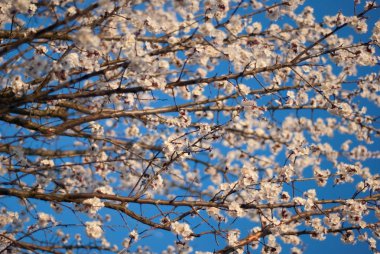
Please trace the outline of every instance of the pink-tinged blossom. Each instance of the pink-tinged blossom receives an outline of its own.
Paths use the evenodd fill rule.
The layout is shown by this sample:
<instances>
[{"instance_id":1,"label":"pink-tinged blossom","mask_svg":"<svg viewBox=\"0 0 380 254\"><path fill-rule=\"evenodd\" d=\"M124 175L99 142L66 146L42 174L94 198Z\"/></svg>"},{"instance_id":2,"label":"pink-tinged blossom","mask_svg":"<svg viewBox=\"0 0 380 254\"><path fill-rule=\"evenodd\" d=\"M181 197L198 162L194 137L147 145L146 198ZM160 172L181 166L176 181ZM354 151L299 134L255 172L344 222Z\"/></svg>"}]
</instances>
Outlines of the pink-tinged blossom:
<instances>
[{"instance_id":1,"label":"pink-tinged blossom","mask_svg":"<svg viewBox=\"0 0 380 254\"><path fill-rule=\"evenodd\" d=\"M358 225L363 228L366 226L366 222L362 220L364 215L368 214L368 210L367 206L365 202L361 202L351 199L346 201L346 204L343 211L345 215L346 215L349 222L355 225Z\"/></svg>"},{"instance_id":2,"label":"pink-tinged blossom","mask_svg":"<svg viewBox=\"0 0 380 254\"><path fill-rule=\"evenodd\" d=\"M366 23L365 18L359 18L355 16L356 17L352 17L349 22L350 26L352 26L355 30L356 32L361 33L366 33L368 27Z\"/></svg>"},{"instance_id":3,"label":"pink-tinged blossom","mask_svg":"<svg viewBox=\"0 0 380 254\"><path fill-rule=\"evenodd\" d=\"M242 172L240 179L240 184L244 187L242 188L247 187L255 183L257 183L258 179L258 170L254 168L243 167Z\"/></svg>"},{"instance_id":4,"label":"pink-tinged blossom","mask_svg":"<svg viewBox=\"0 0 380 254\"><path fill-rule=\"evenodd\" d=\"M332 175L331 174L330 170L323 170L316 166L316 167L313 168L314 177L316 178L316 183L317 181L318 186L322 186L322 187L326 185L330 175Z\"/></svg>"},{"instance_id":5,"label":"pink-tinged blossom","mask_svg":"<svg viewBox=\"0 0 380 254\"><path fill-rule=\"evenodd\" d=\"M342 233L341 237L341 241L347 244L354 244L356 242L355 237L355 235L353 231L351 230L347 230L346 232Z\"/></svg>"},{"instance_id":6,"label":"pink-tinged blossom","mask_svg":"<svg viewBox=\"0 0 380 254\"><path fill-rule=\"evenodd\" d=\"M355 165L343 163L339 163L336 167L337 167L337 171L335 181L336 184L347 182L353 182L353 176L356 175L360 174L362 171L362 170L359 164L355 164Z\"/></svg>"},{"instance_id":7,"label":"pink-tinged blossom","mask_svg":"<svg viewBox=\"0 0 380 254\"><path fill-rule=\"evenodd\" d=\"M332 230L339 229L341 226L342 220L340 215L337 213L332 213L330 214L324 218L324 222L329 228L334 229Z\"/></svg>"},{"instance_id":8,"label":"pink-tinged blossom","mask_svg":"<svg viewBox=\"0 0 380 254\"><path fill-rule=\"evenodd\" d=\"M313 218L311 221L311 226L313 229L315 233L310 235L313 238L321 241L326 239L326 238L325 234L327 233L327 229L322 225L322 222L320 218Z\"/></svg>"}]
</instances>

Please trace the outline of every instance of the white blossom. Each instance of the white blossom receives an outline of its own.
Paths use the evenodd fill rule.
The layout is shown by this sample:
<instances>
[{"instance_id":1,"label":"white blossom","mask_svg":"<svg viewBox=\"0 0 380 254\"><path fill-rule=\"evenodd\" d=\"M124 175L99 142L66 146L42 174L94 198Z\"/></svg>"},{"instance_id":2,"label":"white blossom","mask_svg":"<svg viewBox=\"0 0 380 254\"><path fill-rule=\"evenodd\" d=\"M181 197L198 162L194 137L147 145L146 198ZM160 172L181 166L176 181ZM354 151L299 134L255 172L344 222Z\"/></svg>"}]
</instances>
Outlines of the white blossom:
<instances>
[{"instance_id":1,"label":"white blossom","mask_svg":"<svg viewBox=\"0 0 380 254\"><path fill-rule=\"evenodd\" d=\"M104 204L99 198L95 197L93 198L84 200L83 203L87 208L88 206L88 213L93 216L94 215L103 207L104 207Z\"/></svg>"},{"instance_id":2,"label":"white blossom","mask_svg":"<svg viewBox=\"0 0 380 254\"><path fill-rule=\"evenodd\" d=\"M239 230L235 229L236 230L231 230L229 231L227 236L228 244L231 246L235 245L238 241L239 240L240 232Z\"/></svg>"},{"instance_id":3,"label":"white blossom","mask_svg":"<svg viewBox=\"0 0 380 254\"><path fill-rule=\"evenodd\" d=\"M96 187L95 192L103 194L108 194L112 195L114 194L113 189L111 186L102 186L97 188Z\"/></svg>"},{"instance_id":4,"label":"white blossom","mask_svg":"<svg viewBox=\"0 0 380 254\"><path fill-rule=\"evenodd\" d=\"M28 251L27 245L11 243L34 237L37 245L51 251L58 245L71 254L77 246L92 251L151 253L161 246L141 246L135 242L142 238L157 237L166 229L169 242L162 254L223 252L224 247L238 254L250 249L266 254L288 252L302 254L305 232L316 241L338 236L345 244L360 241L376 253L380 229L374 222L380 218L379 200L380 178L375 162L380 158L378 147L378 108L380 104L380 76L376 68L379 64L380 22L376 17L378 2L353 0L353 11L340 10L336 4L330 4L327 11L308 1L300 0L273 1L209 0L94 1L56 0L2 0L0 4L0 192L4 206L0 211L0 248L22 253ZM205 247L198 244L204 239L212 239Z\"/></svg>"},{"instance_id":5,"label":"white blossom","mask_svg":"<svg viewBox=\"0 0 380 254\"><path fill-rule=\"evenodd\" d=\"M88 221L85 223L86 227L86 231L87 235L91 238L98 239L102 237L103 233L103 231L101 227L102 223L99 221Z\"/></svg>"},{"instance_id":6,"label":"white blossom","mask_svg":"<svg viewBox=\"0 0 380 254\"><path fill-rule=\"evenodd\" d=\"M82 27L77 33L75 38L77 43L78 43L78 46L82 47L87 50L93 50L99 47L100 43L100 41L99 37L92 32L90 28L86 27Z\"/></svg>"},{"instance_id":7,"label":"white blossom","mask_svg":"<svg viewBox=\"0 0 380 254\"><path fill-rule=\"evenodd\" d=\"M239 203L235 201L232 201L229 205L228 210L229 208L229 214L234 217L242 217L246 214L245 213L244 209L242 209Z\"/></svg>"},{"instance_id":8,"label":"white blossom","mask_svg":"<svg viewBox=\"0 0 380 254\"><path fill-rule=\"evenodd\" d=\"M38 218L39 226L42 228L46 227L51 223L55 224L56 222L54 218L50 215L43 212L39 212L38 214Z\"/></svg>"},{"instance_id":9,"label":"white blossom","mask_svg":"<svg viewBox=\"0 0 380 254\"><path fill-rule=\"evenodd\" d=\"M175 234L177 234L181 236L186 240L192 240L193 237L192 236L193 232L190 227L187 223L181 223L177 221L172 223L171 224L171 228Z\"/></svg>"}]
</instances>

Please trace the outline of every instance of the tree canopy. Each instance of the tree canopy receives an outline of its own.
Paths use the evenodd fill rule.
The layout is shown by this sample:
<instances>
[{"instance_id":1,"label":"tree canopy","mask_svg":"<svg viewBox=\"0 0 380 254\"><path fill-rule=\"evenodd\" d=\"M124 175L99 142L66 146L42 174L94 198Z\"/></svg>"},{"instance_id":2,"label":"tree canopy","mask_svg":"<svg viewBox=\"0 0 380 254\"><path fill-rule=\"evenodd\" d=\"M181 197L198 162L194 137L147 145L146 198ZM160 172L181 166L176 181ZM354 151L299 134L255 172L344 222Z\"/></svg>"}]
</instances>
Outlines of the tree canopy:
<instances>
[{"instance_id":1,"label":"tree canopy","mask_svg":"<svg viewBox=\"0 0 380 254\"><path fill-rule=\"evenodd\" d=\"M302 242L312 237L315 244L330 237L340 238L343 244L363 243L367 251L377 253L376 242L380 235L379 112L379 58L380 34L379 7L376 1L343 1L351 6L351 13L337 12L316 15L310 1L301 0L267 1L251 0L98 0L0 0L0 252L17 253L150 253L281 253L299 254L308 249Z\"/></svg>"}]
</instances>

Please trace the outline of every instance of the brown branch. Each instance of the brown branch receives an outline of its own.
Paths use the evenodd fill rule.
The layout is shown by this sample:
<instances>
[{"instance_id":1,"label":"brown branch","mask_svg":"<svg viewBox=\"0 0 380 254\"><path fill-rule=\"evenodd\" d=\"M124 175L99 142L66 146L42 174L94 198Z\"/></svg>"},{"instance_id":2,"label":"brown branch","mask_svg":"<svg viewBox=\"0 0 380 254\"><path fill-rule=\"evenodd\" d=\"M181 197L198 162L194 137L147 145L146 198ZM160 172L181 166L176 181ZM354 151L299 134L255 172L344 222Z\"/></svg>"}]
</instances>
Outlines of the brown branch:
<instances>
[{"instance_id":1,"label":"brown branch","mask_svg":"<svg viewBox=\"0 0 380 254\"><path fill-rule=\"evenodd\" d=\"M10 243L6 244L7 243L3 244L8 246L4 247L6 248L0 249L1 254L2 253L7 250L13 249L14 252L14 247L27 250L34 251L42 251L50 253L57 254L66 253L64 252L57 251L60 249L65 250L77 250L82 249L93 250L106 251L110 251L113 249L111 248L95 245L59 245L55 244L44 246L38 245L34 243L24 242L26 241L15 240L7 236L3 233L4 234L0 234L0 238L2 237L7 239Z\"/></svg>"},{"instance_id":2,"label":"brown branch","mask_svg":"<svg viewBox=\"0 0 380 254\"><path fill-rule=\"evenodd\" d=\"M22 44L30 42L46 33L50 32L58 27L76 19L90 12L100 6L99 5L98 3L95 3L83 10L78 10L76 14L68 17L66 19L58 21L55 23L36 32L29 34L25 37L3 47L0 51L0 57L8 53Z\"/></svg>"},{"instance_id":3,"label":"brown branch","mask_svg":"<svg viewBox=\"0 0 380 254\"><path fill-rule=\"evenodd\" d=\"M89 151L87 150L58 150L60 149L54 150L41 149L29 148L25 148L23 147L22 149L25 155L35 155L47 157L55 157L53 158L65 157L82 156L89 153ZM0 153L6 153L11 154L16 148L8 144L1 145L0 143Z\"/></svg>"},{"instance_id":4,"label":"brown branch","mask_svg":"<svg viewBox=\"0 0 380 254\"><path fill-rule=\"evenodd\" d=\"M0 188L0 195L6 195L21 198L31 198L48 201L57 202L70 202L81 203L83 200L96 197L102 199L112 201L118 201L124 203L132 203L156 205L176 206L199 207L206 207L229 208L228 204L206 201L185 201L187 200L179 201L171 200L149 199L137 199L133 197L126 197L115 195L96 193L61 194L53 193L41 193L33 191L20 190L11 188ZM286 203L262 204L242 204L240 208L249 209L263 209L270 208L268 209L281 208L290 208L300 206L299 204L292 202L284 202ZM345 199L333 199L329 200L316 200L314 204L345 204L347 200ZM363 198L354 199L357 201L363 201L367 202L380 200L380 193Z\"/></svg>"}]
</instances>

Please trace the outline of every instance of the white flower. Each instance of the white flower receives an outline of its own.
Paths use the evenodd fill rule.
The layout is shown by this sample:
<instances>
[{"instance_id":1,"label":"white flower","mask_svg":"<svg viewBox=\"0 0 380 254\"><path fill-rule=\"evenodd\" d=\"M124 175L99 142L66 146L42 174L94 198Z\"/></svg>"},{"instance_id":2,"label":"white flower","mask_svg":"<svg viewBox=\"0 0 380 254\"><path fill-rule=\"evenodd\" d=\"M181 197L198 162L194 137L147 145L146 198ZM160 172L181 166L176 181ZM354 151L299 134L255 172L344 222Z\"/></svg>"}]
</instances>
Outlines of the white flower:
<instances>
[{"instance_id":1,"label":"white flower","mask_svg":"<svg viewBox=\"0 0 380 254\"><path fill-rule=\"evenodd\" d=\"M240 231L236 229L234 230L230 230L227 235L228 244L231 246L235 245L238 241L239 240L240 232Z\"/></svg>"},{"instance_id":2,"label":"white flower","mask_svg":"<svg viewBox=\"0 0 380 254\"><path fill-rule=\"evenodd\" d=\"M287 98L288 96L286 103L287 106L292 106L294 105L296 101L295 100L295 95L294 91L288 91L287 94Z\"/></svg>"},{"instance_id":3,"label":"white flower","mask_svg":"<svg viewBox=\"0 0 380 254\"><path fill-rule=\"evenodd\" d=\"M260 192L261 198L268 201L269 202L273 202L277 201L278 198L282 190L282 189L281 185L272 183L270 182L262 182L260 185Z\"/></svg>"},{"instance_id":4,"label":"white flower","mask_svg":"<svg viewBox=\"0 0 380 254\"><path fill-rule=\"evenodd\" d=\"M379 47L380 45L380 20L376 22L373 29L373 33L371 38L375 44L376 43Z\"/></svg>"},{"instance_id":5,"label":"white flower","mask_svg":"<svg viewBox=\"0 0 380 254\"><path fill-rule=\"evenodd\" d=\"M250 88L247 86L243 84L239 84L238 87L238 91L244 96L248 95L250 91Z\"/></svg>"},{"instance_id":6,"label":"white flower","mask_svg":"<svg viewBox=\"0 0 380 254\"><path fill-rule=\"evenodd\" d=\"M169 62L165 60L161 60L158 62L158 66L161 68L165 70L168 70L170 66Z\"/></svg>"},{"instance_id":7,"label":"white flower","mask_svg":"<svg viewBox=\"0 0 380 254\"><path fill-rule=\"evenodd\" d=\"M353 182L353 176L362 172L362 170L359 165L360 164L353 164L355 165L343 163L339 163L336 167L337 167L337 178L335 179L335 183L340 184L340 183L349 182Z\"/></svg>"},{"instance_id":8,"label":"white flower","mask_svg":"<svg viewBox=\"0 0 380 254\"><path fill-rule=\"evenodd\" d=\"M234 217L243 217L245 215L245 211L241 208L239 203L235 201L232 201L229 206L228 208L229 210L229 214Z\"/></svg>"},{"instance_id":9,"label":"white flower","mask_svg":"<svg viewBox=\"0 0 380 254\"><path fill-rule=\"evenodd\" d=\"M375 239L371 237L368 239L368 241L370 249L375 250L376 250L376 239Z\"/></svg>"},{"instance_id":10,"label":"white flower","mask_svg":"<svg viewBox=\"0 0 380 254\"><path fill-rule=\"evenodd\" d=\"M367 25L364 18L359 18L355 16L355 17L352 18L349 24L354 28L356 32L361 33L366 33L367 31L368 26Z\"/></svg>"},{"instance_id":11,"label":"white flower","mask_svg":"<svg viewBox=\"0 0 380 254\"><path fill-rule=\"evenodd\" d=\"M306 200L300 197L295 197L294 199L293 197L293 202L297 205L304 205L306 202Z\"/></svg>"},{"instance_id":12,"label":"white flower","mask_svg":"<svg viewBox=\"0 0 380 254\"><path fill-rule=\"evenodd\" d=\"M181 236L186 240L192 240L193 237L191 236L193 233L193 232L190 227L187 223L181 223L177 221L172 223L171 222L171 227L174 233L175 233Z\"/></svg>"},{"instance_id":13,"label":"white flower","mask_svg":"<svg viewBox=\"0 0 380 254\"><path fill-rule=\"evenodd\" d=\"M41 212L39 213L38 214L38 220L39 226L43 228L44 227L46 227L51 221L54 225L55 221L55 220L51 215Z\"/></svg>"},{"instance_id":14,"label":"white flower","mask_svg":"<svg viewBox=\"0 0 380 254\"><path fill-rule=\"evenodd\" d=\"M26 74L36 78L47 71L50 70L50 64L47 58L42 55L34 55L31 60L26 63L28 66L26 69Z\"/></svg>"},{"instance_id":15,"label":"white flower","mask_svg":"<svg viewBox=\"0 0 380 254\"><path fill-rule=\"evenodd\" d=\"M79 67L80 65L79 57L77 53L70 53L62 60L61 64L65 69L69 69Z\"/></svg>"},{"instance_id":16,"label":"white flower","mask_svg":"<svg viewBox=\"0 0 380 254\"><path fill-rule=\"evenodd\" d=\"M209 36L213 35L213 32L215 29L212 23L208 22L203 24L199 27L199 32L207 36Z\"/></svg>"},{"instance_id":17,"label":"white flower","mask_svg":"<svg viewBox=\"0 0 380 254\"><path fill-rule=\"evenodd\" d=\"M280 179L285 182L289 182L290 181L292 176L293 176L295 172L294 168L292 164L288 164L290 165L286 165L280 170L279 175Z\"/></svg>"},{"instance_id":18,"label":"white flower","mask_svg":"<svg viewBox=\"0 0 380 254\"><path fill-rule=\"evenodd\" d=\"M163 179L162 179L161 175L157 175L154 179L152 183L152 186L153 190L162 190L163 186L164 187L163 183Z\"/></svg>"},{"instance_id":19,"label":"white flower","mask_svg":"<svg viewBox=\"0 0 380 254\"><path fill-rule=\"evenodd\" d=\"M262 29L262 24L258 22L254 22L252 25L253 31L255 33L260 33Z\"/></svg>"},{"instance_id":20,"label":"white flower","mask_svg":"<svg viewBox=\"0 0 380 254\"><path fill-rule=\"evenodd\" d=\"M352 140L347 140L341 145L341 149L344 151L348 151L349 149L349 147L352 142Z\"/></svg>"},{"instance_id":21,"label":"white flower","mask_svg":"<svg viewBox=\"0 0 380 254\"><path fill-rule=\"evenodd\" d=\"M91 29L87 27L83 27L78 31L76 35L75 40L78 45L79 46L87 50L95 49L99 47L100 43L100 41L99 37L94 34Z\"/></svg>"},{"instance_id":22,"label":"white flower","mask_svg":"<svg viewBox=\"0 0 380 254\"><path fill-rule=\"evenodd\" d=\"M304 193L303 195L308 198L314 200L316 200L316 190L314 189L309 189L308 191L304 192Z\"/></svg>"},{"instance_id":23,"label":"white flower","mask_svg":"<svg viewBox=\"0 0 380 254\"><path fill-rule=\"evenodd\" d=\"M196 86L193 90L192 93L194 97L198 97L202 95L204 89L202 89L204 88L200 86Z\"/></svg>"},{"instance_id":24,"label":"white flower","mask_svg":"<svg viewBox=\"0 0 380 254\"><path fill-rule=\"evenodd\" d=\"M17 11L18 12L22 13L26 13L30 10L33 10L37 7L33 4L31 4L31 0L14 0L10 2Z\"/></svg>"},{"instance_id":25,"label":"white flower","mask_svg":"<svg viewBox=\"0 0 380 254\"><path fill-rule=\"evenodd\" d=\"M125 135L127 138L138 137L140 134L140 129L135 125L131 125L131 126L125 129Z\"/></svg>"},{"instance_id":26,"label":"white flower","mask_svg":"<svg viewBox=\"0 0 380 254\"><path fill-rule=\"evenodd\" d=\"M211 126L208 124L200 123L199 126L200 133L203 135L207 134L211 132Z\"/></svg>"},{"instance_id":27,"label":"white flower","mask_svg":"<svg viewBox=\"0 0 380 254\"><path fill-rule=\"evenodd\" d=\"M312 238L320 240L324 240L326 238L325 235L327 233L327 229L326 228L322 226L322 222L320 218L313 218L311 221L311 225L316 233L311 235Z\"/></svg>"},{"instance_id":28,"label":"white flower","mask_svg":"<svg viewBox=\"0 0 380 254\"><path fill-rule=\"evenodd\" d=\"M93 122L93 121L89 123L90 129L91 127L91 132L96 136L103 136L104 134L104 130L103 126L96 122Z\"/></svg>"},{"instance_id":29,"label":"white flower","mask_svg":"<svg viewBox=\"0 0 380 254\"><path fill-rule=\"evenodd\" d=\"M84 200L83 203L85 205L89 206L89 207L88 211L91 216L92 214L92 216L96 214L98 210L100 210L103 206L104 208L104 204L99 198L95 197L93 198Z\"/></svg>"},{"instance_id":30,"label":"white flower","mask_svg":"<svg viewBox=\"0 0 380 254\"><path fill-rule=\"evenodd\" d=\"M72 7L67 8L67 16L71 16L76 14L77 12L77 10L75 6L70 6Z\"/></svg>"},{"instance_id":31,"label":"white flower","mask_svg":"<svg viewBox=\"0 0 380 254\"><path fill-rule=\"evenodd\" d=\"M291 253L294 254L302 254L302 251L298 248L297 247L293 247L292 249L291 247Z\"/></svg>"},{"instance_id":32,"label":"white flower","mask_svg":"<svg viewBox=\"0 0 380 254\"><path fill-rule=\"evenodd\" d=\"M101 226L103 224L99 221L93 221L91 222L87 222L85 223L86 227L86 231L87 235L91 238L97 239L101 238L101 237L103 233Z\"/></svg>"},{"instance_id":33,"label":"white flower","mask_svg":"<svg viewBox=\"0 0 380 254\"><path fill-rule=\"evenodd\" d=\"M137 241L139 236L136 230L132 230L134 231L130 232L129 237L135 241Z\"/></svg>"},{"instance_id":34,"label":"white flower","mask_svg":"<svg viewBox=\"0 0 380 254\"><path fill-rule=\"evenodd\" d=\"M5 212L4 210L4 213L0 214L0 227L3 228L4 228L5 225L16 222L18 220L19 216L17 212Z\"/></svg>"},{"instance_id":35,"label":"white flower","mask_svg":"<svg viewBox=\"0 0 380 254\"><path fill-rule=\"evenodd\" d=\"M214 207L210 207L206 209L207 213L218 221L224 221L225 219L224 217L220 215L220 210L218 208Z\"/></svg>"},{"instance_id":36,"label":"white flower","mask_svg":"<svg viewBox=\"0 0 380 254\"><path fill-rule=\"evenodd\" d=\"M342 234L341 239L344 243L352 244L355 243L355 236L353 231L351 230L350 230L346 231L346 232Z\"/></svg>"},{"instance_id":37,"label":"white flower","mask_svg":"<svg viewBox=\"0 0 380 254\"><path fill-rule=\"evenodd\" d=\"M49 159L45 159L40 162L40 163L42 166L49 167L54 167L54 165L55 165L53 160Z\"/></svg>"},{"instance_id":38,"label":"white flower","mask_svg":"<svg viewBox=\"0 0 380 254\"><path fill-rule=\"evenodd\" d=\"M255 109L257 105L257 103L255 101L251 100L243 100L242 102L242 106L243 106L245 111L251 111Z\"/></svg>"},{"instance_id":39,"label":"white flower","mask_svg":"<svg viewBox=\"0 0 380 254\"><path fill-rule=\"evenodd\" d=\"M106 194L114 195L113 188L110 186L101 186L103 187L99 187L95 189L96 194L97 193Z\"/></svg>"},{"instance_id":40,"label":"white flower","mask_svg":"<svg viewBox=\"0 0 380 254\"><path fill-rule=\"evenodd\" d=\"M343 211L346 216L347 217L349 222L355 225L359 225L360 227L364 228L366 225L365 221L362 220L364 215L367 214L367 207L365 203L359 202L352 199L346 200L346 204Z\"/></svg>"},{"instance_id":41,"label":"white flower","mask_svg":"<svg viewBox=\"0 0 380 254\"><path fill-rule=\"evenodd\" d=\"M27 92L30 87L30 85L29 85L22 80L21 76L17 75L15 75L13 79L12 85L11 88L14 93L18 96L20 96Z\"/></svg>"},{"instance_id":42,"label":"white flower","mask_svg":"<svg viewBox=\"0 0 380 254\"><path fill-rule=\"evenodd\" d=\"M129 248L131 242L131 238L124 238L123 243L122 241L122 246L125 248Z\"/></svg>"},{"instance_id":43,"label":"white flower","mask_svg":"<svg viewBox=\"0 0 380 254\"><path fill-rule=\"evenodd\" d=\"M258 170L254 168L249 168L245 167L242 169L242 173L241 177L240 182L243 186L244 187L251 185L257 182L258 180Z\"/></svg>"},{"instance_id":44,"label":"white flower","mask_svg":"<svg viewBox=\"0 0 380 254\"><path fill-rule=\"evenodd\" d=\"M339 229L341 226L341 219L339 214L337 213L332 213L330 214L324 218L324 223L329 227L332 229Z\"/></svg>"},{"instance_id":45,"label":"white flower","mask_svg":"<svg viewBox=\"0 0 380 254\"><path fill-rule=\"evenodd\" d=\"M327 183L328 178L330 175L330 171L328 170L322 170L318 167L314 167L313 171L314 173L314 177L316 178L318 186L325 186Z\"/></svg>"}]
</instances>

